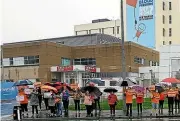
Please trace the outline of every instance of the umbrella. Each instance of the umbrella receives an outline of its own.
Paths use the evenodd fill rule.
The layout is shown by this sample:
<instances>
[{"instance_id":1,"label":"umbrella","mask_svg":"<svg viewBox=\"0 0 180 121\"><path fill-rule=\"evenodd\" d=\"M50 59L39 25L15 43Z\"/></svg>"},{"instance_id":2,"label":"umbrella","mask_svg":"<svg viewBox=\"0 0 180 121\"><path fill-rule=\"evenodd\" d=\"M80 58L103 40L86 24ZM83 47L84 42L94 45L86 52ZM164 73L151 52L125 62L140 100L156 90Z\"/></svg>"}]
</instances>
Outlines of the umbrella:
<instances>
[{"instance_id":1,"label":"umbrella","mask_svg":"<svg viewBox=\"0 0 180 121\"><path fill-rule=\"evenodd\" d=\"M65 86L69 91L74 91L67 83L59 82L55 82L57 83L53 84L53 88L54 86L57 90L61 90L62 91Z\"/></svg>"},{"instance_id":2,"label":"umbrella","mask_svg":"<svg viewBox=\"0 0 180 121\"><path fill-rule=\"evenodd\" d=\"M50 86L54 85L48 82L47 82L45 83L43 84L45 85Z\"/></svg>"},{"instance_id":3,"label":"umbrella","mask_svg":"<svg viewBox=\"0 0 180 121\"><path fill-rule=\"evenodd\" d=\"M160 93L164 91L164 88L161 86L155 86L155 89L158 90L159 94Z\"/></svg>"},{"instance_id":4,"label":"umbrella","mask_svg":"<svg viewBox=\"0 0 180 121\"><path fill-rule=\"evenodd\" d=\"M102 95L102 92L99 90L100 89L94 86L85 86L87 87L83 87L79 90L83 93L86 93L84 92L89 91L89 93L92 93L98 97Z\"/></svg>"},{"instance_id":5,"label":"umbrella","mask_svg":"<svg viewBox=\"0 0 180 121\"><path fill-rule=\"evenodd\" d=\"M40 87L42 88L40 89L45 90L49 90L50 91L51 90L55 92L56 93L59 91L55 88L51 86L45 85Z\"/></svg>"},{"instance_id":6,"label":"umbrella","mask_svg":"<svg viewBox=\"0 0 180 121\"><path fill-rule=\"evenodd\" d=\"M167 78L163 80L162 81L162 82L175 83L180 83L180 80L179 80L175 78Z\"/></svg>"},{"instance_id":7,"label":"umbrella","mask_svg":"<svg viewBox=\"0 0 180 121\"><path fill-rule=\"evenodd\" d=\"M99 79L92 79L88 80L87 84L88 83L92 82L96 84L102 84L103 82Z\"/></svg>"},{"instance_id":8,"label":"umbrella","mask_svg":"<svg viewBox=\"0 0 180 121\"><path fill-rule=\"evenodd\" d=\"M118 90L114 88L107 88L103 90L105 91L103 92L109 92L107 93L112 92L118 92Z\"/></svg>"},{"instance_id":9,"label":"umbrella","mask_svg":"<svg viewBox=\"0 0 180 121\"><path fill-rule=\"evenodd\" d=\"M137 92L142 91L140 92L144 92L144 87L143 87L139 85L133 85L132 88L133 89Z\"/></svg>"},{"instance_id":10,"label":"umbrella","mask_svg":"<svg viewBox=\"0 0 180 121\"><path fill-rule=\"evenodd\" d=\"M35 82L34 85L35 87L39 87L43 84L40 82Z\"/></svg>"},{"instance_id":11,"label":"umbrella","mask_svg":"<svg viewBox=\"0 0 180 121\"><path fill-rule=\"evenodd\" d=\"M25 80L20 80L16 82L15 82L13 86L20 86L33 85L33 81L32 83L31 81L27 79Z\"/></svg>"},{"instance_id":12,"label":"umbrella","mask_svg":"<svg viewBox=\"0 0 180 121\"><path fill-rule=\"evenodd\" d=\"M126 80L122 81L123 82L119 85L122 86L131 86L135 84L134 82Z\"/></svg>"}]
</instances>

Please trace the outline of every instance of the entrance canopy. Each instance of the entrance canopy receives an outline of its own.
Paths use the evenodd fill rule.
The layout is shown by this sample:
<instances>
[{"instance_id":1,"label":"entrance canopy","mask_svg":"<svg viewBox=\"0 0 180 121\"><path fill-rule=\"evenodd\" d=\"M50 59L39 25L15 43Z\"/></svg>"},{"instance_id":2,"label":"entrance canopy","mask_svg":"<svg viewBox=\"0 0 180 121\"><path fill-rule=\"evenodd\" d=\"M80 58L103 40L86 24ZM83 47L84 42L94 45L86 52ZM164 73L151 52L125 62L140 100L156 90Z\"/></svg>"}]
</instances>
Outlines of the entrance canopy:
<instances>
[{"instance_id":1,"label":"entrance canopy","mask_svg":"<svg viewBox=\"0 0 180 121\"><path fill-rule=\"evenodd\" d=\"M74 72L72 71L77 72L77 71L80 72L82 71L83 72L89 72L93 73L100 72L100 68L98 68L95 66L80 65L71 65L69 66L52 66L51 68L51 72Z\"/></svg>"}]
</instances>

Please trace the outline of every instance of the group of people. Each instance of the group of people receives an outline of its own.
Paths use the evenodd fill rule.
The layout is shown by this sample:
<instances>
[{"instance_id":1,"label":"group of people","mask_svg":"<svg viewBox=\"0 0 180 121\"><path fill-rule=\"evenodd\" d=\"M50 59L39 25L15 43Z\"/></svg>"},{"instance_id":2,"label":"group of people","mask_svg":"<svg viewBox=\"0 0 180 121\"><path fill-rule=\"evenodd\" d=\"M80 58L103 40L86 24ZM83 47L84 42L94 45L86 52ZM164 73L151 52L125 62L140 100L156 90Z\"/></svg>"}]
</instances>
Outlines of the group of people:
<instances>
[{"instance_id":1,"label":"group of people","mask_svg":"<svg viewBox=\"0 0 180 121\"><path fill-rule=\"evenodd\" d=\"M53 91L44 91L42 94L41 88L35 88L30 95L30 97L24 93L24 89L19 90L19 94L20 96L24 96L24 98L20 103L22 110L22 115L28 117L28 99L30 99L30 104L32 107L32 117L34 117L34 113L38 118L38 105L41 111L41 105L43 98L45 104L46 110L50 110L50 117L57 116L62 116L63 110L64 108L64 115L68 115L69 104L69 100L70 96L72 96L74 100L76 114L80 114L80 101L82 97L84 99L83 104L85 105L87 113L87 117L89 117L93 116L93 110L95 110L95 114L97 114L97 110L99 107L99 111L101 111L100 102L100 96L97 96L87 91L83 94L78 87L75 92L71 93L65 88L60 92L56 93ZM163 114L164 102L164 101L167 97L168 101L169 114L173 114L174 112L174 103L175 105L175 110L179 109L180 111L180 104L179 106L180 100L180 92L178 88L173 89L172 87L169 87L169 89L161 91L160 93L158 89L153 90L149 90L152 106L152 110L150 115L151 115L155 114L156 116L159 114ZM144 94L144 92L140 91L141 90L135 92L131 87L129 87L125 90L124 95L126 103L126 116L132 116L132 107L134 96L136 99L138 115L142 114L143 110ZM110 112L111 116L115 116L115 110L116 106L118 103L118 99L115 93L112 90L108 96L107 100L110 108ZM33 111L36 110L36 113Z\"/></svg>"},{"instance_id":2,"label":"group of people","mask_svg":"<svg viewBox=\"0 0 180 121\"><path fill-rule=\"evenodd\" d=\"M178 87L174 88L170 87L168 89L161 91L160 91L157 89L152 90L148 90L149 92L152 106L152 110L150 115L152 116L154 113L157 117L158 114L163 114L164 102L167 97L168 103L168 109L169 115L174 113L174 106L176 110L175 111L179 110L180 112L180 91ZM136 98L137 107L138 115L140 114L142 115L143 108L144 96L144 92L140 91L140 90L136 92L130 87L127 88L124 94L126 103L126 116L132 116L132 112L133 96ZM112 91L108 97L108 103L110 107L110 112L111 116L115 115L115 106L117 105L118 101L117 97ZM175 107L174 105L175 103Z\"/></svg>"}]
</instances>

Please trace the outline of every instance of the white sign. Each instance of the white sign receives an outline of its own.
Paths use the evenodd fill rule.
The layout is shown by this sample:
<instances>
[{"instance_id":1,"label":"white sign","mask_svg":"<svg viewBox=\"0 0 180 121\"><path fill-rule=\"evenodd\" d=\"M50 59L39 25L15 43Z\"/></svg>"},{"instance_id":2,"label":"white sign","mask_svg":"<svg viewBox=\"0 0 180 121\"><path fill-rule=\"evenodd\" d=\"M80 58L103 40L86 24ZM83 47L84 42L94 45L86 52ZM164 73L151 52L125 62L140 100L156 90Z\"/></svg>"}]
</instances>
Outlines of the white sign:
<instances>
[{"instance_id":1,"label":"white sign","mask_svg":"<svg viewBox=\"0 0 180 121\"><path fill-rule=\"evenodd\" d=\"M19 101L24 101L24 96L16 96L16 101L21 102Z\"/></svg>"},{"instance_id":2,"label":"white sign","mask_svg":"<svg viewBox=\"0 0 180 121\"><path fill-rule=\"evenodd\" d=\"M31 94L31 90L29 89L25 89L24 92L26 94Z\"/></svg>"}]
</instances>

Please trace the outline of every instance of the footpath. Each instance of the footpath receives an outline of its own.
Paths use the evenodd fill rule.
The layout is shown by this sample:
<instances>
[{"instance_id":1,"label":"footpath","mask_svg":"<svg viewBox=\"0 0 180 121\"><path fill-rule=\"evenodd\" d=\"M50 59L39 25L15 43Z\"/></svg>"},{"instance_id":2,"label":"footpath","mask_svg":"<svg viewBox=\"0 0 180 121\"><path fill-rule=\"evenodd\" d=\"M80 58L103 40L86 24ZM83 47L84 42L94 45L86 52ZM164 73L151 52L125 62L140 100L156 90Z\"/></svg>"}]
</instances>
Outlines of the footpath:
<instances>
[{"instance_id":1,"label":"footpath","mask_svg":"<svg viewBox=\"0 0 180 121\"><path fill-rule=\"evenodd\" d=\"M69 121L84 120L82 121L89 120L110 120L112 119L110 115L110 111L108 110L103 110L92 117L86 117L86 111L84 110L80 112L80 115L76 115L76 112L74 111L69 111L69 115L67 117L63 115L62 117L49 117L48 115L50 111L44 109L40 111L39 112L39 118L30 118L32 115L31 109L29 106L29 118L23 118L22 121L45 121L43 120L49 121L64 120ZM174 115L169 115L167 109L164 109L163 115L154 116L156 115L150 116L151 110L144 110L142 115L138 117L137 110L133 110L133 112L132 117L128 117L124 115L126 114L121 110L116 110L116 114L114 118L113 116L114 121L116 119L120 120L123 119L133 119L139 120L137 119L146 120L150 120L152 121L152 119L167 119L169 120L175 118L180 120L180 112L174 112ZM0 120L5 121L13 120L13 119L12 115L11 117L7 117L3 119Z\"/></svg>"}]
</instances>

